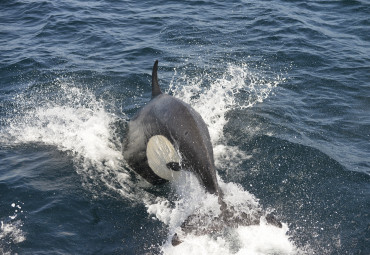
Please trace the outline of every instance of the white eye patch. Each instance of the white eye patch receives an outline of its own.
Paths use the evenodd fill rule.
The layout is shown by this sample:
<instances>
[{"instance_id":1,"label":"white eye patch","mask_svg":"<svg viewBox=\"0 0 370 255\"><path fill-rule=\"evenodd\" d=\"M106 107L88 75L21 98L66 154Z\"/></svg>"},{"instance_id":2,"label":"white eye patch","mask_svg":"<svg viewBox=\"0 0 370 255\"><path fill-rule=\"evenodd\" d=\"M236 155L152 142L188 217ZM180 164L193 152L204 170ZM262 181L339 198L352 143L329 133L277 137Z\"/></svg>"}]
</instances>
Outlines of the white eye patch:
<instances>
[{"instance_id":1,"label":"white eye patch","mask_svg":"<svg viewBox=\"0 0 370 255\"><path fill-rule=\"evenodd\" d=\"M155 174L164 179L171 181L175 179L180 175L180 171L174 171L168 168L170 166L179 165L181 159L176 150L169 140L165 137L161 135L157 135L150 138L147 145L146 154L148 160L148 164Z\"/></svg>"}]
</instances>

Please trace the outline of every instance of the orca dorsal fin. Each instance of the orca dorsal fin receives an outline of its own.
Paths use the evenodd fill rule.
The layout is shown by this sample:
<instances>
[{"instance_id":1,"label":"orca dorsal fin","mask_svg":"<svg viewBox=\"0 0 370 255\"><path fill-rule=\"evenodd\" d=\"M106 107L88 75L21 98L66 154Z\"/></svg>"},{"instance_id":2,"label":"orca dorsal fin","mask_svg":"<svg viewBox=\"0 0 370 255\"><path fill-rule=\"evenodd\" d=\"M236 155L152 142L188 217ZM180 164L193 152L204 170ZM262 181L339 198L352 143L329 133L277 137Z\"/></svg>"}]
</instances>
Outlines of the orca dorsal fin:
<instances>
[{"instance_id":1,"label":"orca dorsal fin","mask_svg":"<svg viewBox=\"0 0 370 255\"><path fill-rule=\"evenodd\" d=\"M159 86L157 74L158 66L158 60L156 60L153 67L152 74L152 98L153 98L161 94L162 94L161 90Z\"/></svg>"}]
</instances>

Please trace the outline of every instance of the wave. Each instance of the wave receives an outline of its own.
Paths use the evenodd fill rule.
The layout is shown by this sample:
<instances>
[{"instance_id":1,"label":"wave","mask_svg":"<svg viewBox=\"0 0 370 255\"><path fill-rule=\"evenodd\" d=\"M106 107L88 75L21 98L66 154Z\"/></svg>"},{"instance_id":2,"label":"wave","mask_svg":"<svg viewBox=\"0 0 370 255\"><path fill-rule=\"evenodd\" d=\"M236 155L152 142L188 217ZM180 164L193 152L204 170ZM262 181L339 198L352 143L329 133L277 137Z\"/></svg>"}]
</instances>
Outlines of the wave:
<instances>
[{"instance_id":1,"label":"wave","mask_svg":"<svg viewBox=\"0 0 370 255\"><path fill-rule=\"evenodd\" d=\"M173 254L175 251L180 254L188 254L189 249L212 252L216 250L225 254L242 254L247 250L257 254L268 254L272 252L283 254L292 254L298 251L287 234L288 229L286 225L281 229L270 226L262 220L259 225L245 227L225 228L223 232L216 235L185 235L183 243L175 247L171 246L171 238L179 229L182 222L195 211L208 215L212 211L214 216L220 211L215 195L207 194L191 173L184 173L178 182L172 184L170 188L176 192L174 196L168 195L156 196L146 189L146 184L132 175L122 156L121 137L124 133L119 124L125 125L125 120L120 116L108 110L107 102L96 97L90 89L82 87L72 81L57 79L48 84L40 86L35 85L14 98L16 107L1 131L1 141L14 146L18 144L44 144L53 146L71 155L77 172L83 177L83 185L97 196L105 196L97 191L101 185L122 198L134 202L144 203L148 213L168 227L168 240L156 247L165 254ZM223 130L228 121L227 114L230 109L246 109L264 101L278 84L284 80L280 77L268 77L260 73L255 73L246 65L235 66L230 64L221 77L214 79L211 74L192 78L183 73L178 78L176 71L168 90L175 96L191 104L203 117L208 126L215 151L216 166L222 170L231 169L250 156L236 146L229 146ZM225 194L225 202L238 211L250 215L257 214L261 209L257 198L247 191L239 184L225 182L218 176L221 188Z\"/></svg>"}]
</instances>

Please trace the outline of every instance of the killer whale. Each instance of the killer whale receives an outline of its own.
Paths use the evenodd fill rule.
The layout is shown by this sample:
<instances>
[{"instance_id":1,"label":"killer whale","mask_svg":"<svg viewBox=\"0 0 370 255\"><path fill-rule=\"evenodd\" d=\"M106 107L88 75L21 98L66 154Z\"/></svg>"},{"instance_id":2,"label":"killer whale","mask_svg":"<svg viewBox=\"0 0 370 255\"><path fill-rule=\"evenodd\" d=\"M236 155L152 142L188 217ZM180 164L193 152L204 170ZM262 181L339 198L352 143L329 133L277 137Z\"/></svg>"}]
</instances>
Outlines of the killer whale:
<instances>
[{"instance_id":1,"label":"killer whale","mask_svg":"<svg viewBox=\"0 0 370 255\"><path fill-rule=\"evenodd\" d=\"M213 194L220 195L220 191L217 181L214 163L213 149L210 138L207 126L201 116L190 105L175 97L162 93L158 83L157 71L158 69L158 61L155 61L152 73L152 98L149 103L142 108L130 121L128 125L128 131L123 153L124 157L131 168L149 182L155 185L164 183L176 177L180 169L185 169L194 173L207 191Z\"/></svg>"},{"instance_id":2,"label":"killer whale","mask_svg":"<svg viewBox=\"0 0 370 255\"><path fill-rule=\"evenodd\" d=\"M190 105L175 97L162 93L159 86L157 73L158 69L158 59L154 64L152 72L152 99L129 121L124 144L123 155L129 166L145 180L154 185L160 185L177 178L180 170L186 170L194 173L202 186L210 193L218 196L218 203L220 204L221 214L213 219L213 224L204 227L204 217L197 214L190 215L181 225L181 229L185 234L189 233L202 234L219 232L223 227L235 227L241 225L259 224L260 218L264 215L261 210L253 216L247 215L241 215L232 208L228 208L223 199L224 195L218 184L214 162L213 150L207 125L199 114ZM265 218L268 223L281 228L282 224L271 214L266 214ZM176 233L171 241L174 246L182 242Z\"/></svg>"}]
</instances>

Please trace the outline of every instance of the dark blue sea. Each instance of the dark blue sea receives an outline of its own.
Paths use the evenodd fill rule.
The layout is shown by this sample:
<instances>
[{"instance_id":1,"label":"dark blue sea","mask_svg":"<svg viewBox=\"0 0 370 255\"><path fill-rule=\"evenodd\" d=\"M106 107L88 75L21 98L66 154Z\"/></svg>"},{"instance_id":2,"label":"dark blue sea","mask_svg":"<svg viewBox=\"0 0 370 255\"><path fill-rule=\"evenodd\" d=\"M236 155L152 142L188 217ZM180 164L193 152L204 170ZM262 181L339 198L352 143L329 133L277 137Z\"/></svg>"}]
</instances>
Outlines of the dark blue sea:
<instances>
[{"instance_id":1,"label":"dark blue sea","mask_svg":"<svg viewBox=\"0 0 370 255\"><path fill-rule=\"evenodd\" d=\"M0 5L0 254L259 254L370 254L370 2L366 0L350 1L260 1L240 0L226 1L192 0L186 1L164 0L154 1L74 0L62 1L40 0L1 0ZM273 213L283 224L282 228L274 227L261 220L260 225L228 227L216 234L187 235L177 247L171 246L171 239L185 218L197 210L207 210L218 205L215 196L206 193L190 175L173 183L154 187L144 181L128 167L122 155L127 123L151 98L151 69L157 58L159 62L158 76L162 90L192 105L201 115L208 126L214 149L218 178L227 203L237 210L252 214L258 210Z\"/></svg>"}]
</instances>

